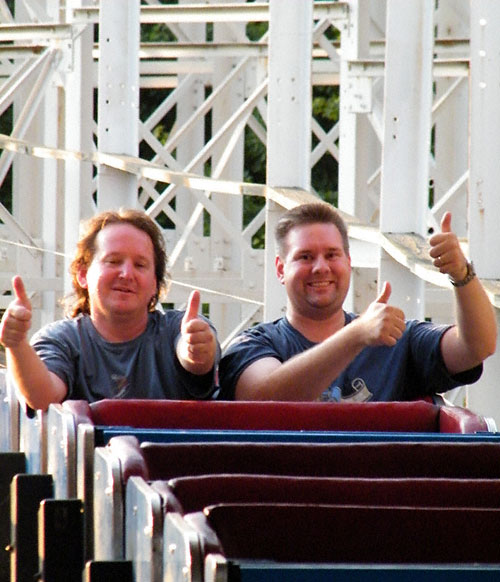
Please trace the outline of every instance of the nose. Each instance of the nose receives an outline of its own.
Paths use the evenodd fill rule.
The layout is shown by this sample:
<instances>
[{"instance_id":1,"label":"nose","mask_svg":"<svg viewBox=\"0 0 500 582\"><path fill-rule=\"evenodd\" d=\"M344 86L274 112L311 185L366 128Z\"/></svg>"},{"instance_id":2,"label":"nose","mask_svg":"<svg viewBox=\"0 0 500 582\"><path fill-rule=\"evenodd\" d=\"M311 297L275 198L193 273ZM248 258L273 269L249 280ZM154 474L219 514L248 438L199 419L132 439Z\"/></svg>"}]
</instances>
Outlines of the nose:
<instances>
[{"instance_id":1,"label":"nose","mask_svg":"<svg viewBox=\"0 0 500 582\"><path fill-rule=\"evenodd\" d=\"M328 265L328 261L322 255L318 255L315 259L313 265L313 271L323 271L328 270L329 266Z\"/></svg>"},{"instance_id":2,"label":"nose","mask_svg":"<svg viewBox=\"0 0 500 582\"><path fill-rule=\"evenodd\" d=\"M133 265L132 261L126 260L124 260L121 265L119 276L122 278L128 279L132 277L133 275Z\"/></svg>"}]
</instances>

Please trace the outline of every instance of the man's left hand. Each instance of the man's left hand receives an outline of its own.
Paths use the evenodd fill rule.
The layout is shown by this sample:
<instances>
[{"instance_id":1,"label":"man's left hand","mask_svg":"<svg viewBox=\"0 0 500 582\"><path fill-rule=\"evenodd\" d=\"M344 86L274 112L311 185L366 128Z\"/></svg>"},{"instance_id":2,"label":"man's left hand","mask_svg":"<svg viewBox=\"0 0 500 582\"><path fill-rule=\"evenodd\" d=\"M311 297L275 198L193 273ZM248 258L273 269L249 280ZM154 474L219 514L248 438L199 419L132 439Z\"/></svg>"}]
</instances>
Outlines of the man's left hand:
<instances>
[{"instance_id":1,"label":"man's left hand","mask_svg":"<svg viewBox=\"0 0 500 582\"><path fill-rule=\"evenodd\" d=\"M207 373L213 367L215 354L216 343L213 331L207 321L198 315L200 304L200 292L194 289L189 298L186 310L181 323L181 338L178 353L181 362L185 362L190 372L197 373Z\"/></svg>"},{"instance_id":2,"label":"man's left hand","mask_svg":"<svg viewBox=\"0 0 500 582\"><path fill-rule=\"evenodd\" d=\"M441 232L434 235L430 238L429 243L431 247L430 256L434 259L433 264L438 268L440 272L449 276L456 281L461 281L467 276L467 260L460 246L457 235L451 229L451 221L452 217L451 212L446 212L443 216L441 222Z\"/></svg>"}]
</instances>

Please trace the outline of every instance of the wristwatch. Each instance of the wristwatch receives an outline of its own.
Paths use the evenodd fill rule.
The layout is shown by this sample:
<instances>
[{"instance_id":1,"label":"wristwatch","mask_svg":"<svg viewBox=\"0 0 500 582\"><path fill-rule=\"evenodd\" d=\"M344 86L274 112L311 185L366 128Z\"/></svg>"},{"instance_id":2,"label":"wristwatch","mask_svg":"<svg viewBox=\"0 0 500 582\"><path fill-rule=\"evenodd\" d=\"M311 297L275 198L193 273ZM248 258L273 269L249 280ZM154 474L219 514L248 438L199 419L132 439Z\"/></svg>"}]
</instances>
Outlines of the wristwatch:
<instances>
[{"instance_id":1,"label":"wristwatch","mask_svg":"<svg viewBox=\"0 0 500 582\"><path fill-rule=\"evenodd\" d=\"M462 287L466 285L472 280L476 277L476 273L474 269L473 264L472 262L467 262L467 272L465 277L461 280L457 281L450 277L449 277L451 284L455 287Z\"/></svg>"}]
</instances>

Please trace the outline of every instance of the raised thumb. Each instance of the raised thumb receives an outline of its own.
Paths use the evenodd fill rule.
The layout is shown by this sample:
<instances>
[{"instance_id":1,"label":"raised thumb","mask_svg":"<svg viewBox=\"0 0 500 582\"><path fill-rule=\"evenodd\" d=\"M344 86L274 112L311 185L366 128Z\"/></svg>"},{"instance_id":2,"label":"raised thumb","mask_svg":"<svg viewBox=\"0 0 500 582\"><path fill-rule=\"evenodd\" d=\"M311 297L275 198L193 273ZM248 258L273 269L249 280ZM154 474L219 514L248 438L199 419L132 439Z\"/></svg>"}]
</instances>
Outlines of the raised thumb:
<instances>
[{"instance_id":1,"label":"raised thumb","mask_svg":"<svg viewBox=\"0 0 500 582\"><path fill-rule=\"evenodd\" d=\"M390 283L386 281L383 285L382 289L379 295L376 300L377 303L388 303L391 293L391 287Z\"/></svg>"},{"instance_id":2,"label":"raised thumb","mask_svg":"<svg viewBox=\"0 0 500 582\"><path fill-rule=\"evenodd\" d=\"M12 280L12 285L16 301L25 306L30 304L30 302L27 294L25 288L22 278L17 274Z\"/></svg>"},{"instance_id":3,"label":"raised thumb","mask_svg":"<svg viewBox=\"0 0 500 582\"><path fill-rule=\"evenodd\" d=\"M440 223L442 233L447 233L451 232L451 221L452 217L451 212L446 212L443 216L441 220L441 225Z\"/></svg>"},{"instance_id":4,"label":"raised thumb","mask_svg":"<svg viewBox=\"0 0 500 582\"><path fill-rule=\"evenodd\" d=\"M190 295L188 301L187 308L183 318L185 322L190 321L197 318L200 304L200 294L198 290L193 290Z\"/></svg>"}]
</instances>

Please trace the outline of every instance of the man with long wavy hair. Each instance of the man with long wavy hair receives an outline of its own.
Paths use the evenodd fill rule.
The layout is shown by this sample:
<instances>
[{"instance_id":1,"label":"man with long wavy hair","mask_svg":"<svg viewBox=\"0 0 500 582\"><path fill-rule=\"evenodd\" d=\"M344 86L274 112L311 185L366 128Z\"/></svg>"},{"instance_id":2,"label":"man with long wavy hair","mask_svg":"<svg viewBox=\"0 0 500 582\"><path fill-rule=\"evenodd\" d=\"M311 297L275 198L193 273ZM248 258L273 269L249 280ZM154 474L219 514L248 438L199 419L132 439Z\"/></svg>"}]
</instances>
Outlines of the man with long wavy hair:
<instances>
[{"instance_id":1,"label":"man with long wavy hair","mask_svg":"<svg viewBox=\"0 0 500 582\"><path fill-rule=\"evenodd\" d=\"M166 267L167 257L162 233L154 221L144 212L132 209L102 212L87 221L70 268L74 292L64 299L66 318L47 325L28 339L31 324L32 308L21 277L17 276L13 279L14 298L6 310L0 324L0 342L5 346L8 368L27 404L34 409L46 409L50 403L70 399L84 399L91 402L105 398L144 398L197 399L210 398L215 388L215 371L220 351L214 328L199 313L200 293L193 290L185 311L169 310L163 312L157 308L159 299L166 290Z\"/></svg>"}]
</instances>

